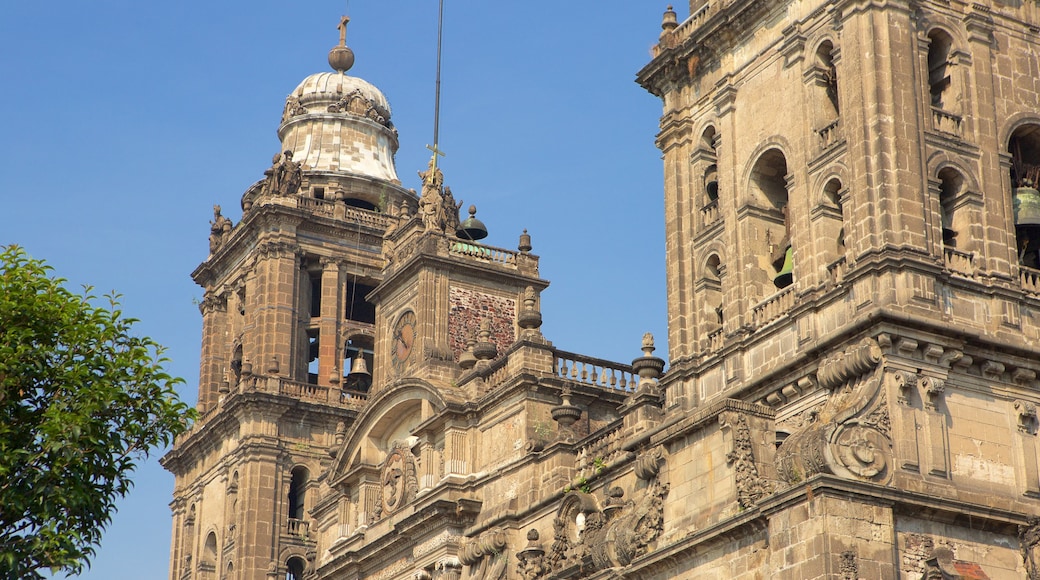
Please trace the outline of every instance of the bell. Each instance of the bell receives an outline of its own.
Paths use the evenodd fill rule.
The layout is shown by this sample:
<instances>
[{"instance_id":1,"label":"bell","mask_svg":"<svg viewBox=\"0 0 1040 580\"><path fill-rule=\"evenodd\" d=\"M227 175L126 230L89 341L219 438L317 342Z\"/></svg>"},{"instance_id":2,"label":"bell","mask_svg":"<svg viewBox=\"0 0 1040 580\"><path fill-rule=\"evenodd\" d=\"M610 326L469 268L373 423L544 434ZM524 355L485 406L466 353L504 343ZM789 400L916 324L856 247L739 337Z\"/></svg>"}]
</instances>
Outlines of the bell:
<instances>
[{"instance_id":1,"label":"bell","mask_svg":"<svg viewBox=\"0 0 1040 580\"><path fill-rule=\"evenodd\" d=\"M775 286L779 289L784 288L792 284L793 278L793 248L789 246L786 251L782 267L780 269L774 277L773 281Z\"/></svg>"},{"instance_id":2,"label":"bell","mask_svg":"<svg viewBox=\"0 0 1040 580\"><path fill-rule=\"evenodd\" d=\"M476 209L475 204L468 207L469 217L460 224L456 231L457 238L465 240L476 241L487 237L488 233L486 226L479 220L475 217Z\"/></svg>"},{"instance_id":3,"label":"bell","mask_svg":"<svg viewBox=\"0 0 1040 580\"><path fill-rule=\"evenodd\" d=\"M1019 187L1014 189L1013 204L1014 218L1016 226L1027 225L1040 225L1040 191L1032 187Z\"/></svg>"},{"instance_id":4,"label":"bell","mask_svg":"<svg viewBox=\"0 0 1040 580\"><path fill-rule=\"evenodd\" d=\"M372 384L372 375L368 370L365 358L360 353L352 360L351 369L347 376L347 384L359 390L365 390Z\"/></svg>"}]
</instances>

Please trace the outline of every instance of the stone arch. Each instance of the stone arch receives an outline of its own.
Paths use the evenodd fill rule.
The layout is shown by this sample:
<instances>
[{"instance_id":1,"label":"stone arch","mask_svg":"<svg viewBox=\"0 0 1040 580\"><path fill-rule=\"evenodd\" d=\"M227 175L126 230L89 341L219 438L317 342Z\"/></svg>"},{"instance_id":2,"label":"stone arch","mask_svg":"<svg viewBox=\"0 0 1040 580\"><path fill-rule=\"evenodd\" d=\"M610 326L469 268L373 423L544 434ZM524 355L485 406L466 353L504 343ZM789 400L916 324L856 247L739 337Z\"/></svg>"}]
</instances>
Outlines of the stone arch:
<instances>
[{"instance_id":1,"label":"stone arch","mask_svg":"<svg viewBox=\"0 0 1040 580\"><path fill-rule=\"evenodd\" d=\"M419 420L424 420L444 408L447 403L438 390L429 383L415 378L410 378L391 385L375 394L350 427L330 472L330 481L334 486L341 480L348 469L359 461L372 459L379 450L372 448L370 439L373 434L385 438L385 431L393 422L409 428L404 417L398 414L403 412L408 416L414 416L417 412Z\"/></svg>"},{"instance_id":2,"label":"stone arch","mask_svg":"<svg viewBox=\"0 0 1040 580\"><path fill-rule=\"evenodd\" d=\"M287 512L290 520L303 520L306 512L306 498L309 485L311 482L311 472L306 465L300 464L293 467L290 471L290 482L287 495Z\"/></svg>"},{"instance_id":3,"label":"stone arch","mask_svg":"<svg viewBox=\"0 0 1040 580\"><path fill-rule=\"evenodd\" d=\"M837 44L830 36L823 36L817 43L812 53L813 66L820 71L820 77L817 81L821 98L817 99L817 104L823 119L829 118L837 118L840 114L840 106L838 94L838 77L836 64Z\"/></svg>"},{"instance_id":4,"label":"stone arch","mask_svg":"<svg viewBox=\"0 0 1040 580\"><path fill-rule=\"evenodd\" d=\"M920 64L922 71L924 98L931 109L932 129L955 134L963 134L962 125L964 110L970 110L968 83L971 58L965 47L969 46L961 24L936 14L927 14L919 24Z\"/></svg>"},{"instance_id":5,"label":"stone arch","mask_svg":"<svg viewBox=\"0 0 1040 580\"><path fill-rule=\"evenodd\" d=\"M1007 141L1007 154L1010 158L1009 178L1010 192L1004 199L1010 199L1012 224L1015 241L1015 252L1018 263L1029 268L1040 269L1040 186L1040 122L1017 122Z\"/></svg>"},{"instance_id":6,"label":"stone arch","mask_svg":"<svg viewBox=\"0 0 1040 580\"><path fill-rule=\"evenodd\" d=\"M714 122L709 121L702 127L699 139L691 156L691 178L694 182L694 192L692 196L695 207L695 211L699 209L702 215L701 220L706 227L718 217L717 202L719 196L718 159L717 145L718 135Z\"/></svg>"}]
</instances>

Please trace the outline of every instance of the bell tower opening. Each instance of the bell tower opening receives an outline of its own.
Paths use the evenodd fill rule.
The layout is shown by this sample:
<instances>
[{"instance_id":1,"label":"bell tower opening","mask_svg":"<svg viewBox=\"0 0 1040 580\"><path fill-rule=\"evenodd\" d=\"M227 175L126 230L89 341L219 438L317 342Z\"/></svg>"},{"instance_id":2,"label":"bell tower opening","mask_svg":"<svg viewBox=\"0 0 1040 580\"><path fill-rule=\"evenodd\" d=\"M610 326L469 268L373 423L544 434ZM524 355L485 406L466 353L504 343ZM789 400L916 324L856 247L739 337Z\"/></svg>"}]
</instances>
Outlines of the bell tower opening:
<instances>
[{"instance_id":1,"label":"bell tower opening","mask_svg":"<svg viewBox=\"0 0 1040 580\"><path fill-rule=\"evenodd\" d=\"M1009 149L1012 159L1011 176L1012 198L1017 259L1020 265L1040 270L1040 193L1037 188L1040 177L1040 125L1030 124L1017 128L1010 138Z\"/></svg>"}]
</instances>

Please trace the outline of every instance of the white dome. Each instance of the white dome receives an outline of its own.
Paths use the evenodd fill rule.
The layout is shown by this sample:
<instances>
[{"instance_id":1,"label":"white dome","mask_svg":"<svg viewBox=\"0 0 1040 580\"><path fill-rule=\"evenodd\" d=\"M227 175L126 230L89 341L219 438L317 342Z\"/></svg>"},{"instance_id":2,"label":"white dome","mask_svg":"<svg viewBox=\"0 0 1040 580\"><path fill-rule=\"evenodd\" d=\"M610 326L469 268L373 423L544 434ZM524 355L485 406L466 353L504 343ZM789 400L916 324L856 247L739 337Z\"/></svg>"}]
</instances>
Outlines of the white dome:
<instances>
[{"instance_id":1,"label":"white dome","mask_svg":"<svg viewBox=\"0 0 1040 580\"><path fill-rule=\"evenodd\" d=\"M365 97L389 113L390 107L386 98L375 86L362 79L337 72L326 72L311 75L304 79L292 93L305 108L309 104L324 101L330 104L334 103L357 90Z\"/></svg>"}]
</instances>

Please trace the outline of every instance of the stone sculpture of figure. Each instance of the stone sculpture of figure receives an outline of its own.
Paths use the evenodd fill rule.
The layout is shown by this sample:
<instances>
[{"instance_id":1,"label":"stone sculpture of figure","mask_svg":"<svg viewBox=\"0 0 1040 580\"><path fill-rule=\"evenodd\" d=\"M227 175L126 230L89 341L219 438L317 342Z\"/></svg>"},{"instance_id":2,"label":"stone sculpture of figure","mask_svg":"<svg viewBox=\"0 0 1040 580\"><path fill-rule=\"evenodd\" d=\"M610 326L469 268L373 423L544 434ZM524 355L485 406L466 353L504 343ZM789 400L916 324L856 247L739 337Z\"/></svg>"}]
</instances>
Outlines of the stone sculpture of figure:
<instances>
[{"instance_id":1,"label":"stone sculpture of figure","mask_svg":"<svg viewBox=\"0 0 1040 580\"><path fill-rule=\"evenodd\" d=\"M214 217L211 223L211 233L209 237L210 253L215 252L224 242L229 234L232 227L231 220L221 215L221 205L213 205Z\"/></svg>"},{"instance_id":2,"label":"stone sculpture of figure","mask_svg":"<svg viewBox=\"0 0 1040 580\"><path fill-rule=\"evenodd\" d=\"M449 187L444 187L443 205L445 230L449 235L454 234L460 224L459 211L464 202L460 201L456 203L452 193Z\"/></svg>"},{"instance_id":3,"label":"stone sculpture of figure","mask_svg":"<svg viewBox=\"0 0 1040 580\"><path fill-rule=\"evenodd\" d=\"M264 193L274 195L292 195L298 191L302 182L302 171L301 164L293 161L293 151L287 150L280 154L276 154L272 161L272 167L265 171L267 178L264 188Z\"/></svg>"},{"instance_id":4,"label":"stone sculpture of figure","mask_svg":"<svg viewBox=\"0 0 1040 580\"><path fill-rule=\"evenodd\" d=\"M423 182L422 193L419 202L420 215L426 229L444 231L445 216L444 207L444 201L442 196L443 184L443 173L436 167L435 159L431 159L428 170L419 174Z\"/></svg>"}]
</instances>

